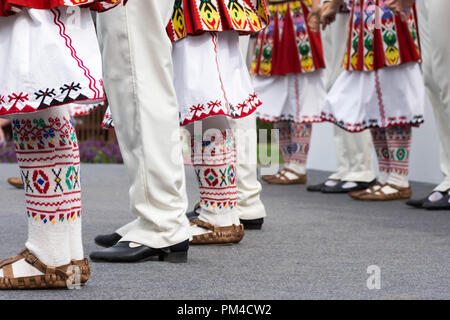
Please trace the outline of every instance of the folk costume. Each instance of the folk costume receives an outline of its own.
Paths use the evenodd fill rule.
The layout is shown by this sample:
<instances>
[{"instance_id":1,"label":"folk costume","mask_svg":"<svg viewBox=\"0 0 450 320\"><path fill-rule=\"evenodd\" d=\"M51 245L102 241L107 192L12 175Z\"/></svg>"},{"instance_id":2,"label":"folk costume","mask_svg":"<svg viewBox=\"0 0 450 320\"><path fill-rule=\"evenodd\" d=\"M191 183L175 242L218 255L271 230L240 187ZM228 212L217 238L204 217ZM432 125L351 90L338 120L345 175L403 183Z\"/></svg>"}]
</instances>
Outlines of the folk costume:
<instances>
[{"instance_id":1,"label":"folk costume","mask_svg":"<svg viewBox=\"0 0 450 320\"><path fill-rule=\"evenodd\" d=\"M420 38L423 55L423 66L425 81L425 85L433 107L437 124L439 136L441 141L441 151L440 156L441 170L444 176L444 180L424 199L415 200L411 200L406 203L412 206L419 207L431 210L443 209L450 210L450 96L450 86L449 82L450 68L450 39L447 32L443 32L443 30L449 30L450 25L447 18L450 11L450 2L445 0L421 0L417 2L418 13L420 24Z\"/></svg>"},{"instance_id":2,"label":"folk costume","mask_svg":"<svg viewBox=\"0 0 450 320\"><path fill-rule=\"evenodd\" d=\"M364 200L384 200L407 199L411 194L408 180L409 158L412 126L419 126L423 121L425 96L422 76L419 64L421 57L415 7L406 12L407 22L403 21L384 6L384 0L355 0L351 9L349 35L344 62L345 70L337 80L327 96L322 113L322 119L333 123L350 132L359 132L370 128L378 160L379 169L381 173L377 184L363 191L350 193L353 198Z\"/></svg>"},{"instance_id":3,"label":"folk costume","mask_svg":"<svg viewBox=\"0 0 450 320\"><path fill-rule=\"evenodd\" d=\"M369 131L363 131L359 133L350 133L334 125L334 138L337 156L337 171L328 177L326 181L315 185L308 185L307 190L312 192L335 193L347 193L353 191L362 190L371 186L375 181L375 176L372 159L373 151L373 147L371 135ZM336 17L336 21L325 29L322 34L326 67L324 70L326 91L329 91L343 70L342 61L346 51L347 45L347 31L350 13L349 1L345 1Z\"/></svg>"},{"instance_id":4,"label":"folk costume","mask_svg":"<svg viewBox=\"0 0 450 320\"><path fill-rule=\"evenodd\" d=\"M322 121L319 108L326 93L323 78L324 59L320 34L311 33L307 24L307 20L311 7L311 1L306 0L296 1L269 1L270 24L267 29L260 32L256 40L254 58L251 71L254 76L255 91L259 94L264 104L257 112L258 119L274 123L279 130L281 151L285 164L285 168L277 174L263 177L266 182L276 184L306 184L306 165L310 144L313 123Z\"/></svg>"},{"instance_id":5,"label":"folk costume","mask_svg":"<svg viewBox=\"0 0 450 320\"><path fill-rule=\"evenodd\" d=\"M93 261L126 262L145 261L151 259L181 263L187 261L189 242L189 224L185 216L187 205L187 199L182 151L179 136L178 110L173 82L173 68L171 56L171 44L165 29L173 10L174 0L147 0L145 1L128 1L126 5L97 16L97 28L103 60L105 84L109 105L113 114L116 134L129 178L130 211L137 218L111 234L97 236L94 241L107 249L92 252L90 256ZM172 139L176 132L178 139Z\"/></svg>"},{"instance_id":6,"label":"folk costume","mask_svg":"<svg viewBox=\"0 0 450 320\"><path fill-rule=\"evenodd\" d=\"M240 222L244 225L244 229L261 230L266 216L266 212L265 207L260 197L262 189L261 183L259 182L257 172L257 138L256 111L250 115L242 118L233 119L229 117L228 121L236 139L236 153L237 157L236 170L237 205L233 210L237 210ZM241 52L248 66L251 62L252 52L250 49L250 36L241 36L239 41ZM198 218L201 209L199 203L194 206L194 210L186 214L190 220Z\"/></svg>"},{"instance_id":7,"label":"folk costume","mask_svg":"<svg viewBox=\"0 0 450 320\"><path fill-rule=\"evenodd\" d=\"M242 118L254 112L261 102L253 90L245 64L239 49L239 34L247 34L258 31L266 25L267 15L264 0L178 0L172 3L172 12L165 35L168 42L173 41L172 54L174 77L170 86L174 86L179 107L176 118L172 113L172 119L177 119L179 114L179 122L187 128L191 136L193 162L200 189L200 216L190 224L191 244L239 242L243 236L243 229L235 209L237 200L236 185L236 153L235 140L226 118ZM173 137L179 144L179 130L175 126L169 131L165 129L157 134L163 136ZM111 110L114 117L114 124L117 130L120 113L111 106ZM118 229L117 234L123 235L129 227ZM154 123L155 119L148 118L143 124ZM164 142L170 150L169 154L173 154L173 146ZM194 128L194 123L201 124L198 132ZM109 117L105 124L111 124L113 118ZM153 112L160 114L162 110L158 109ZM161 95L156 89L155 95ZM181 152L178 161L182 161Z\"/></svg>"},{"instance_id":8,"label":"folk costume","mask_svg":"<svg viewBox=\"0 0 450 320\"><path fill-rule=\"evenodd\" d=\"M209 11L212 17L222 17L218 20L204 19L205 27L195 29L195 21L198 20L196 10L187 10L189 1L179 2L179 8L176 1L173 18L168 27L168 34L174 42L173 54L175 75L175 85L180 108L181 122L191 135L192 161L199 185L200 192L199 215L192 223L193 244L214 243L238 243L243 237L244 233L237 208L238 202L236 133L230 120L243 118L252 114L261 103L252 86L246 64L239 47L239 36L257 32L267 25L268 19L265 1L234 1L220 0L215 4L210 0L208 5L198 7L201 16L203 10ZM180 25L180 9L184 12L185 35L175 26ZM192 79L202 79L201 85L197 82L192 83Z\"/></svg>"},{"instance_id":9,"label":"folk costume","mask_svg":"<svg viewBox=\"0 0 450 320\"><path fill-rule=\"evenodd\" d=\"M44 289L67 288L66 280L72 275L76 278L74 284L84 284L89 277L90 269L88 261L84 259L81 231L82 208L81 203L80 162L77 138L71 118L73 114L86 112L94 106L103 101L101 58L94 26L89 8L102 11L117 5L117 1L84 1L84 7L74 8L77 4L67 1L44 1L0 0L0 68L4 77L0 84L0 116L12 119L13 139L25 191L26 207L25 215L28 221L28 238L25 249L17 256L0 262L0 289ZM72 15L76 10L78 23L73 23Z\"/></svg>"}]
</instances>

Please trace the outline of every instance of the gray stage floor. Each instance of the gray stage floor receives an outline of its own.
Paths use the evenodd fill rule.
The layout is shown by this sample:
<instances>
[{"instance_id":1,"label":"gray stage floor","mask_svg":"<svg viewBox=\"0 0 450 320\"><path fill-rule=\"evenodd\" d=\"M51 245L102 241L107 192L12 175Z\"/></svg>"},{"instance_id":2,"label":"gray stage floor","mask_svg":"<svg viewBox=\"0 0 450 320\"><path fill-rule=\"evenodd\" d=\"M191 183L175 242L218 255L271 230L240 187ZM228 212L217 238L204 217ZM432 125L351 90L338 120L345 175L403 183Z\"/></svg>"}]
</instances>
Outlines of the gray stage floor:
<instances>
[{"instance_id":1,"label":"gray stage floor","mask_svg":"<svg viewBox=\"0 0 450 320\"><path fill-rule=\"evenodd\" d=\"M152 262L125 265L109 264L93 264L93 275L85 289L72 291L0 292L0 299L232 299L450 299L450 212L430 212L408 208L401 202L379 203L365 203L353 201L347 195L328 195L307 193L304 186L264 186L263 199L267 207L268 215L262 231L249 231L240 245L219 247L192 247L188 264L175 264ZM97 248L93 241L95 234L109 232L129 221L125 168L118 165L83 165L84 200L84 240L87 253ZM2 196L0 220L0 258L14 255L23 247L26 230L22 192L5 184L6 177L18 174L15 165L0 165L0 191ZM381 290L367 289L367 267L377 265L381 271ZM193 203L197 194L193 170L187 168L189 197ZM431 185L417 184L413 185L415 197L424 195L431 189ZM327 175L323 172L310 172L310 183L318 182Z\"/></svg>"}]
</instances>

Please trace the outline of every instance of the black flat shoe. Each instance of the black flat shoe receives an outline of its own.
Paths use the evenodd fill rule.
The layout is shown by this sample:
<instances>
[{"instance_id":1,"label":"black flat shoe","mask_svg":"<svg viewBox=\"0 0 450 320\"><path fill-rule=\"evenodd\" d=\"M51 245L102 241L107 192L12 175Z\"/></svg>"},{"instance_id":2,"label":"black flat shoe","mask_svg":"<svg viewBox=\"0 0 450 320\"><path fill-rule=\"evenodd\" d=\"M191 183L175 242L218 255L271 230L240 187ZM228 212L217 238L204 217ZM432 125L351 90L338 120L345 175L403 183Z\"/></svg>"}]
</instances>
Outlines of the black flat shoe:
<instances>
[{"instance_id":1,"label":"black flat shoe","mask_svg":"<svg viewBox=\"0 0 450 320\"><path fill-rule=\"evenodd\" d=\"M319 183L321 184L311 185L307 186L306 190L310 192L321 192L323 187L326 185L323 183Z\"/></svg>"},{"instance_id":2,"label":"black flat shoe","mask_svg":"<svg viewBox=\"0 0 450 320\"><path fill-rule=\"evenodd\" d=\"M344 192L342 188L342 185L346 182L340 181L335 185L333 186L328 186L324 184L324 185L321 191L323 193L346 193L346 191Z\"/></svg>"},{"instance_id":3,"label":"black flat shoe","mask_svg":"<svg viewBox=\"0 0 450 320\"><path fill-rule=\"evenodd\" d=\"M200 205L201 204L197 203L194 208L194 210L186 213L186 215L188 219L190 222L198 218L200 214Z\"/></svg>"},{"instance_id":4,"label":"black flat shoe","mask_svg":"<svg viewBox=\"0 0 450 320\"><path fill-rule=\"evenodd\" d=\"M261 219L244 220L240 219L240 223L244 226L244 230L261 230L264 222L264 218L259 218Z\"/></svg>"},{"instance_id":5,"label":"black flat shoe","mask_svg":"<svg viewBox=\"0 0 450 320\"><path fill-rule=\"evenodd\" d=\"M411 199L407 201L406 200L406 205L416 208L423 208L424 203L428 201L428 197L424 197L426 198L418 199Z\"/></svg>"},{"instance_id":6,"label":"black flat shoe","mask_svg":"<svg viewBox=\"0 0 450 320\"><path fill-rule=\"evenodd\" d=\"M169 247L158 249L151 248L143 245L134 248L130 247L131 242L120 242L113 246L113 247L93 252L90 255L91 260L95 262L108 262L131 263L149 261L165 261L173 263L183 263L187 262L189 243L189 239L183 242Z\"/></svg>"},{"instance_id":7,"label":"black flat shoe","mask_svg":"<svg viewBox=\"0 0 450 320\"><path fill-rule=\"evenodd\" d=\"M356 186L349 188L344 188L344 187L347 182L348 181L339 181L339 183L334 186L327 186L325 185L322 189L322 193L331 193L342 194L356 191L365 190L369 188L375 184L377 180L373 179L375 180L368 182L360 182L354 181L355 184L356 182Z\"/></svg>"},{"instance_id":8,"label":"black flat shoe","mask_svg":"<svg viewBox=\"0 0 450 320\"><path fill-rule=\"evenodd\" d=\"M450 210L450 202L449 204L450 198L448 192L443 193L442 191L441 193L443 196L440 200L436 201L431 201L427 199L427 201L423 203L423 208L429 210Z\"/></svg>"},{"instance_id":9,"label":"black flat shoe","mask_svg":"<svg viewBox=\"0 0 450 320\"><path fill-rule=\"evenodd\" d=\"M94 240L97 245L107 248L111 247L115 245L119 242L122 237L122 236L116 233L111 233L113 234L99 235L94 239Z\"/></svg>"}]
</instances>

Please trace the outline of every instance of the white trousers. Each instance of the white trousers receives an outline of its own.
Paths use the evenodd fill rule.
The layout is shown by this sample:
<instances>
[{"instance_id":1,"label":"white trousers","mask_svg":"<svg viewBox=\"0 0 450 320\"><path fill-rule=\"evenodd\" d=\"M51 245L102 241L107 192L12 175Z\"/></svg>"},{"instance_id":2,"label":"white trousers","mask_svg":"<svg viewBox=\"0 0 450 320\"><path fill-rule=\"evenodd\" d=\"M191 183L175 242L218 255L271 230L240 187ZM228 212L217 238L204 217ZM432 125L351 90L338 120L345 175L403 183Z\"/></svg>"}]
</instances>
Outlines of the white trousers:
<instances>
[{"instance_id":1,"label":"white trousers","mask_svg":"<svg viewBox=\"0 0 450 320\"><path fill-rule=\"evenodd\" d=\"M238 204L235 209L238 213L239 217L244 220L249 220L262 218L266 216L265 208L260 198L262 187L257 178L257 140L256 113L251 114L253 115L238 119L228 119L231 128L236 134L237 163L236 170L236 181L238 196Z\"/></svg>"},{"instance_id":2,"label":"white trousers","mask_svg":"<svg viewBox=\"0 0 450 320\"><path fill-rule=\"evenodd\" d=\"M447 30L450 30L450 20L447 18L450 13L450 1L446 0L419 0L418 5L420 36L423 58L423 68L426 88L433 106L436 121L441 142L441 149L440 164L444 179L440 185L434 190L444 192L450 189L450 82L450 35Z\"/></svg>"},{"instance_id":3,"label":"white trousers","mask_svg":"<svg viewBox=\"0 0 450 320\"><path fill-rule=\"evenodd\" d=\"M238 119L229 118L228 121L232 130L237 133L236 136L237 161L236 172L236 180L238 196L238 204L235 210L237 210L239 217L244 220L249 220L263 218L266 216L265 208L260 198L262 187L257 177L257 140L256 111L252 115ZM240 46L243 57L249 65L249 57L248 53L250 44L248 36L240 36Z\"/></svg>"},{"instance_id":4,"label":"white trousers","mask_svg":"<svg viewBox=\"0 0 450 320\"><path fill-rule=\"evenodd\" d=\"M148 0L144 1L129 1L125 7L121 6L98 16L97 25L103 54L105 86L115 124L115 129L130 181L129 193L132 213L138 218L116 232L123 236L122 241L132 241L155 248L161 248L181 242L189 238L189 225L185 214L187 207L187 197L185 187L185 175L181 149L178 106L173 81L171 45L165 29L173 10L174 0Z\"/></svg>"},{"instance_id":5,"label":"white trousers","mask_svg":"<svg viewBox=\"0 0 450 320\"><path fill-rule=\"evenodd\" d=\"M373 146L371 136L369 131L365 131L360 133L350 133L336 126L334 127L334 135L337 154L337 161L338 167L337 171L330 176L329 179L348 181L369 182L376 178L373 167ZM322 35L326 65L325 73L326 83L326 89L329 91L342 71L342 64L347 44L349 14L338 14L335 22L328 27Z\"/></svg>"}]
</instances>

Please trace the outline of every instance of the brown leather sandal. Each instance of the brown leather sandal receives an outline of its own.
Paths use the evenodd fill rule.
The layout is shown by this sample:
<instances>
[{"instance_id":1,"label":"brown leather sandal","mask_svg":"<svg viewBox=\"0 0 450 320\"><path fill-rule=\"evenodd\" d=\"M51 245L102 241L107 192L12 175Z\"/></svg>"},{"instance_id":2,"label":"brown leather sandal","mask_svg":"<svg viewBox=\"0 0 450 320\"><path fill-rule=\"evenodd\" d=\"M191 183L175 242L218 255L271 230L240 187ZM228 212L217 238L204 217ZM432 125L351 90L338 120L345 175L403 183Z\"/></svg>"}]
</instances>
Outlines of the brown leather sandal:
<instances>
[{"instance_id":1,"label":"brown leather sandal","mask_svg":"<svg viewBox=\"0 0 450 320\"><path fill-rule=\"evenodd\" d=\"M285 185L302 184L306 184L307 182L307 176L304 174L300 174L288 168L285 168L282 170L276 175L272 179L265 181L270 184ZM286 173L290 173L298 177L298 178L293 179L289 179L286 175Z\"/></svg>"},{"instance_id":2,"label":"brown leather sandal","mask_svg":"<svg viewBox=\"0 0 450 320\"><path fill-rule=\"evenodd\" d=\"M348 195L354 199L359 200L360 200L360 196L371 194L372 194L383 187L384 185L377 181L375 184L368 188L367 189L354 191L348 193ZM380 187L376 190L375 189L376 187Z\"/></svg>"},{"instance_id":3,"label":"brown leather sandal","mask_svg":"<svg viewBox=\"0 0 450 320\"><path fill-rule=\"evenodd\" d=\"M264 175L260 177L262 178L261 179L266 182L269 183L270 183L270 181L277 178L276 175Z\"/></svg>"},{"instance_id":4,"label":"brown leather sandal","mask_svg":"<svg viewBox=\"0 0 450 320\"><path fill-rule=\"evenodd\" d=\"M377 190L373 190L373 192L360 194L354 198L356 199L366 201L383 201L402 200L406 200L410 198L412 194L412 191L410 187L400 187L392 184L386 183L381 188ZM388 186L398 191L394 193L388 194L384 193L382 189L384 186Z\"/></svg>"},{"instance_id":5,"label":"brown leather sandal","mask_svg":"<svg viewBox=\"0 0 450 320\"><path fill-rule=\"evenodd\" d=\"M13 178L8 178L8 183L16 188L21 189L23 189L23 182L21 178L11 177Z\"/></svg>"},{"instance_id":6,"label":"brown leather sandal","mask_svg":"<svg viewBox=\"0 0 450 320\"><path fill-rule=\"evenodd\" d=\"M212 232L207 233L199 235L195 235L189 244L195 245L216 244L230 244L239 243L243 239L244 235L244 228L242 224L238 226L235 225L223 227L214 226L211 224L203 221L196 219L191 222L191 225L196 225L202 228L212 231Z\"/></svg>"},{"instance_id":7,"label":"brown leather sandal","mask_svg":"<svg viewBox=\"0 0 450 320\"><path fill-rule=\"evenodd\" d=\"M89 279L91 271L89 261L86 259L76 261L72 259L71 263L63 266L55 267L48 266L44 264L34 255L28 250L28 249L24 249L19 255L0 261L0 269L3 270L3 277L0 277L0 290L26 290L49 289L69 289L71 285L76 286L77 284L70 277L76 273L80 276L79 281L79 285L84 285ZM38 270L44 275L15 278L14 276L12 264L22 259L24 259L30 264ZM79 273L71 269L73 268L78 268Z\"/></svg>"}]
</instances>

